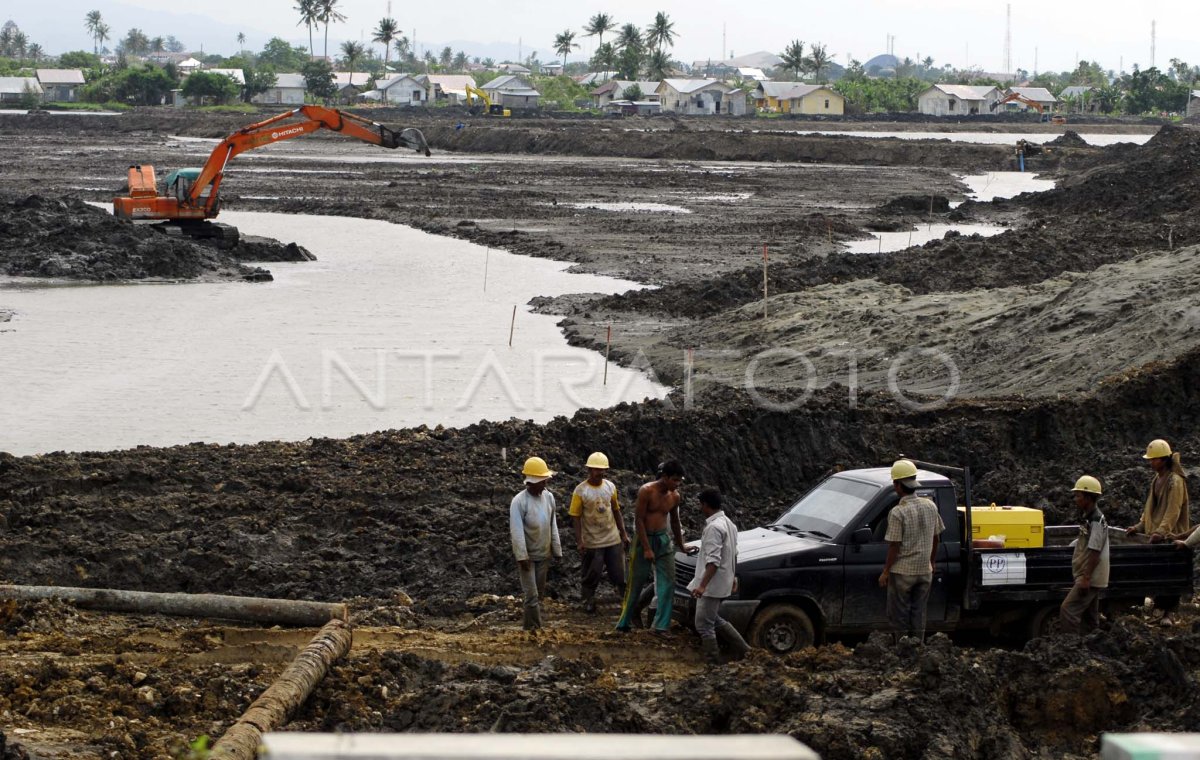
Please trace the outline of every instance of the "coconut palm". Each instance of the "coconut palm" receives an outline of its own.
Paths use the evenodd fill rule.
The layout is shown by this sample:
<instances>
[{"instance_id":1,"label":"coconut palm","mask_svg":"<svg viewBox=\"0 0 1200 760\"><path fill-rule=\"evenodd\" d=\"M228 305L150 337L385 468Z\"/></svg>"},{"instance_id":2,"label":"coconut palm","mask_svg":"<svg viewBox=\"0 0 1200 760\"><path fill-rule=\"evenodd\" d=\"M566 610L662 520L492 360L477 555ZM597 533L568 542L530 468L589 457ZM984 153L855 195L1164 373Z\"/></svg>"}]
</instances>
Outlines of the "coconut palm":
<instances>
[{"instance_id":1,"label":"coconut palm","mask_svg":"<svg viewBox=\"0 0 1200 760\"><path fill-rule=\"evenodd\" d=\"M151 52L163 52L166 48L166 44L164 38L160 36L157 36L149 40L149 48Z\"/></svg>"},{"instance_id":2,"label":"coconut palm","mask_svg":"<svg viewBox=\"0 0 1200 760\"><path fill-rule=\"evenodd\" d=\"M670 57L665 51L658 49L651 52L648 58L646 66L646 73L649 80L658 81L669 77L673 69L671 64Z\"/></svg>"},{"instance_id":3,"label":"coconut palm","mask_svg":"<svg viewBox=\"0 0 1200 760\"><path fill-rule=\"evenodd\" d=\"M660 11L656 15L655 20L646 31L646 42L654 51L661 51L664 46L672 46L676 35L673 29L674 24L665 13Z\"/></svg>"},{"instance_id":4,"label":"coconut palm","mask_svg":"<svg viewBox=\"0 0 1200 760\"><path fill-rule=\"evenodd\" d=\"M468 65L468 57L465 51L459 51L455 56L453 62L453 70L460 72L465 72Z\"/></svg>"},{"instance_id":5,"label":"coconut palm","mask_svg":"<svg viewBox=\"0 0 1200 760\"><path fill-rule=\"evenodd\" d=\"M362 60L366 54L366 50L364 45L358 42L352 41L347 41L342 43L341 48L343 55L344 65L350 74L348 81L348 86L353 86L353 75L355 67L358 61Z\"/></svg>"},{"instance_id":6,"label":"coconut palm","mask_svg":"<svg viewBox=\"0 0 1200 760\"><path fill-rule=\"evenodd\" d=\"M575 32L569 29L567 29L555 37L555 49L557 53L563 57L563 62L564 74L566 67L567 57L573 49L577 49L581 46L574 42Z\"/></svg>"},{"instance_id":7,"label":"coconut palm","mask_svg":"<svg viewBox=\"0 0 1200 760\"><path fill-rule=\"evenodd\" d=\"M603 34L616 28L616 23L611 15L604 13L598 13L592 17L584 28L585 36L598 36L598 45L603 45Z\"/></svg>"},{"instance_id":8,"label":"coconut palm","mask_svg":"<svg viewBox=\"0 0 1200 760\"><path fill-rule=\"evenodd\" d=\"M24 59L26 55L28 44L28 36L23 32L18 30L12 34L12 49L17 59Z\"/></svg>"},{"instance_id":9,"label":"coconut palm","mask_svg":"<svg viewBox=\"0 0 1200 760\"><path fill-rule=\"evenodd\" d=\"M237 40L239 47L239 52L244 52L244 46L246 39L245 33L239 32L237 35Z\"/></svg>"},{"instance_id":10,"label":"coconut palm","mask_svg":"<svg viewBox=\"0 0 1200 760\"><path fill-rule=\"evenodd\" d=\"M34 43L28 46L27 57L35 64L41 60L45 55L44 50L39 43Z\"/></svg>"},{"instance_id":11,"label":"coconut palm","mask_svg":"<svg viewBox=\"0 0 1200 760\"><path fill-rule=\"evenodd\" d=\"M453 61L453 49L449 46L445 46L440 52L438 59L439 64L443 70L449 69Z\"/></svg>"},{"instance_id":12,"label":"coconut palm","mask_svg":"<svg viewBox=\"0 0 1200 760\"><path fill-rule=\"evenodd\" d=\"M94 53L99 55L99 45L97 33L103 22L100 10L92 10L87 13L85 17L85 27L93 39L94 43Z\"/></svg>"},{"instance_id":13,"label":"coconut palm","mask_svg":"<svg viewBox=\"0 0 1200 760\"><path fill-rule=\"evenodd\" d=\"M377 26L373 31L372 42L382 44L384 48L384 67L386 72L392 42L396 39L399 32L399 26L397 22L394 18L386 17L380 20Z\"/></svg>"},{"instance_id":14,"label":"coconut palm","mask_svg":"<svg viewBox=\"0 0 1200 760\"><path fill-rule=\"evenodd\" d=\"M97 28L95 33L100 49L106 49L103 44L110 39L111 30L110 26L105 23L100 23Z\"/></svg>"},{"instance_id":15,"label":"coconut palm","mask_svg":"<svg viewBox=\"0 0 1200 760\"><path fill-rule=\"evenodd\" d=\"M299 12L300 18L298 25L303 24L307 25L310 41L310 58L315 57L315 52L313 42L313 28L319 21L319 13L318 0L299 0L294 9Z\"/></svg>"},{"instance_id":16,"label":"coconut palm","mask_svg":"<svg viewBox=\"0 0 1200 760\"><path fill-rule=\"evenodd\" d=\"M617 52L612 43L603 43L598 46L590 62L593 69L597 69L604 72L609 72L616 68L617 56Z\"/></svg>"},{"instance_id":17,"label":"coconut palm","mask_svg":"<svg viewBox=\"0 0 1200 760\"><path fill-rule=\"evenodd\" d=\"M347 17L338 11L337 7L339 0L317 0L318 20L325 25L324 57L328 58L328 35L330 23L336 23L345 21Z\"/></svg>"},{"instance_id":18,"label":"coconut palm","mask_svg":"<svg viewBox=\"0 0 1200 760\"><path fill-rule=\"evenodd\" d=\"M822 79L822 72L829 67L832 57L827 52L826 46L822 44L817 43L812 46L810 54L805 60L807 69L811 71L815 79L820 83Z\"/></svg>"},{"instance_id":19,"label":"coconut palm","mask_svg":"<svg viewBox=\"0 0 1200 760\"><path fill-rule=\"evenodd\" d=\"M396 51L398 60L408 62L412 56L410 41L406 36L401 35L394 40L394 47Z\"/></svg>"},{"instance_id":20,"label":"coconut palm","mask_svg":"<svg viewBox=\"0 0 1200 760\"><path fill-rule=\"evenodd\" d=\"M793 40L780 55L782 61L779 67L784 70L793 72L794 76L798 80L807 67L807 61L804 55L804 42L799 40Z\"/></svg>"}]
</instances>

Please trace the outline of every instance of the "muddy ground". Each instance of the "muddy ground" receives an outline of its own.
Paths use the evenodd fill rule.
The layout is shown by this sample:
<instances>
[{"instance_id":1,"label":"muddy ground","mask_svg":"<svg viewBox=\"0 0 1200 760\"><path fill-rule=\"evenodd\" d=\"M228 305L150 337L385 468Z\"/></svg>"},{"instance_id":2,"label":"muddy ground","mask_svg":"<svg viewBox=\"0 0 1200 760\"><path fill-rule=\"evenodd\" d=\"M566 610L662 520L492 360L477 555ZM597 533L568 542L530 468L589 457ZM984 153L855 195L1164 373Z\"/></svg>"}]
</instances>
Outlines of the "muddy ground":
<instances>
[{"instance_id":1,"label":"muddy ground","mask_svg":"<svg viewBox=\"0 0 1200 760\"><path fill-rule=\"evenodd\" d=\"M536 453L564 472L555 486L562 500L590 450L609 453L625 503L662 458L679 457L689 469L684 533L699 534L693 493L710 484L729 494L733 519L745 528L768 519L833 468L876 465L903 453L973 467L979 500L1042 507L1051 523L1071 521L1067 490L1082 471L1101 475L1110 523L1135 521L1148 478L1140 453L1149 438L1166 437L1188 457L1200 448L1200 352L1193 327L1200 229L1185 211L1194 206L1196 133L1170 129L1145 148L1062 147L1043 159L1063 188L1039 198L949 208L966 190L955 175L1010 168L1010 147L724 131L703 120L472 121L464 130L425 114L410 118L432 138L433 160L320 137L241 156L224 184L226 208L351 215L386 219L664 287L615 297L558 299L542 307L564 312L569 336L586 344L611 321L623 361L645 357L663 380L681 381L683 348L748 350L881 341L893 353L914 337L963 360L965 390L938 409L919 412L884 390L865 361L861 388L817 387L804 404L771 410L741 387L734 367L695 362L696 397L582 413L541 426L519 421L372 433L347 439L0 458L0 580L352 601L359 642L292 724L304 730L556 730L790 733L831 758L1094 756L1100 731L1194 728L1200 653L1189 605L1183 626L1154 628L1139 614L1114 618L1111 630L1084 640L936 642L925 652L884 651L877 642L845 642L774 661L758 655L719 673L704 671L687 634L670 643L612 635L613 597L599 619L575 611L574 548L553 574L552 632L535 642L519 633L505 527L515 462ZM182 740L220 732L278 673L305 635L95 613L45 603L3 609L0 727L9 744L76 757L160 757ZM243 116L190 121L142 113L127 117L0 117L0 131L22 157L2 168L6 189L100 201L133 158L165 168L196 164ZM934 219L1008 224L1013 231L989 239L957 238L894 254L845 255L839 242L930 221L922 200L934 195ZM776 401L792 400L801 378L784 362L762 369ZM763 243L771 249L769 323L755 321ZM66 162L48 181L33 157L51 154ZM909 390L938 393L934 380L916 373ZM657 211L609 210L608 203L660 204Z\"/></svg>"}]
</instances>

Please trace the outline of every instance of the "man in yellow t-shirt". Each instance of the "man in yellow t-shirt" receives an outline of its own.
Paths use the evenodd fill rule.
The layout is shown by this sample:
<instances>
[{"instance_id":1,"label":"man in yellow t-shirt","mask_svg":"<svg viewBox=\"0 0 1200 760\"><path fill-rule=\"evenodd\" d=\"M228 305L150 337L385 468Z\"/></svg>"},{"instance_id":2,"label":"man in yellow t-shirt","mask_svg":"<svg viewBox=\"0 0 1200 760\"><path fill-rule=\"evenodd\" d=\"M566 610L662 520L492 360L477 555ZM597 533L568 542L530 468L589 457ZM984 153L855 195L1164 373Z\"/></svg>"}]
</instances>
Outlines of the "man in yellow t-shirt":
<instances>
[{"instance_id":1,"label":"man in yellow t-shirt","mask_svg":"<svg viewBox=\"0 0 1200 760\"><path fill-rule=\"evenodd\" d=\"M581 595L586 611L592 613L596 611L595 594L602 578L605 574L616 587L623 589L625 585L625 551L630 542L621 514L615 483L605 478L610 463L603 453L597 452L590 455L587 461L588 478L576 487L572 496L569 510L577 546L582 558L581 570L582 574Z\"/></svg>"}]
</instances>

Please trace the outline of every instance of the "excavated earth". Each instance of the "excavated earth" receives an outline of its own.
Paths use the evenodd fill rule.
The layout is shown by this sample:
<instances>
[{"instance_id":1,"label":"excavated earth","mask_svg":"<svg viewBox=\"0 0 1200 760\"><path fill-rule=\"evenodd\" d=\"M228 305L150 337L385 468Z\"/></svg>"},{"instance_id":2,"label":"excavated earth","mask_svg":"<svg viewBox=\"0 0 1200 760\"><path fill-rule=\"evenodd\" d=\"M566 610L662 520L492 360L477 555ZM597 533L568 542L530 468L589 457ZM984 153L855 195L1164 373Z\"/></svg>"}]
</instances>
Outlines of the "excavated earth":
<instances>
[{"instance_id":1,"label":"excavated earth","mask_svg":"<svg viewBox=\"0 0 1200 760\"><path fill-rule=\"evenodd\" d=\"M719 129L702 120L491 120L400 114L380 120L424 128L436 155L429 160L321 137L242 156L224 184L226 208L382 218L661 286L620 296L559 298L540 307L563 314L572 341L594 345L600 326L615 324L615 355L677 383L682 349L696 348L694 395L577 414L541 425L517 420L243 446L202 445L0 458L0 581L349 601L357 642L290 724L294 730L423 731L775 732L791 734L828 758L1094 758L1103 731L1191 730L1200 718L1200 618L1189 602L1175 627L1153 626L1142 612L1114 613L1106 629L1079 641L1065 638L933 641L922 650L888 647L879 639L836 642L777 660L760 652L720 670L704 669L690 633L668 642L610 632L617 600L607 591L598 617L578 611L574 546L551 574L550 631L534 640L522 634L505 527L515 462L536 453L564 472L554 486L561 504L589 451L605 450L626 505L659 460L676 456L687 465L684 534L699 535L694 493L711 484L729 494L733 519L745 528L766 521L832 469L885 463L901 453L973 467L979 500L1042 507L1050 524L1072 521L1068 489L1082 471L1102 476L1109 521L1120 526L1136 520L1148 479L1140 454L1147 440L1165 436L1189 459L1200 449L1200 349L1195 338L1200 232L1195 220L1197 132L1168 128L1143 148L1054 147L1045 165L1061 180L1054 192L990 204L966 202L957 175L1010 168L1011 147L752 132L754 121ZM313 633L147 616L112 615L45 602L0 605L0 757L164 757L201 735L218 736L273 680ZM199 164L217 139L247 119L139 112L122 117L0 117L0 131L20 158L2 169L5 188L17 194L108 200L83 184L119 176L133 159L166 167ZM915 344L943 352L962 366L962 390L936 408L919 411L882 387L883 370L864 358L859 387L818 382L804 403L765 407L760 394L790 401L807 380L791 361L760 362L763 388L743 389L735 360L722 364L703 351L861 347L885 358ZM930 221L924 200L934 195L933 221L989 222L1012 228L992 238L956 237L889 255L846 255L839 243ZM905 378L912 399L940 396L941 375L918 364ZM763 243L771 255L767 321L760 312ZM63 160L62 170L47 179L35 156Z\"/></svg>"}]
</instances>

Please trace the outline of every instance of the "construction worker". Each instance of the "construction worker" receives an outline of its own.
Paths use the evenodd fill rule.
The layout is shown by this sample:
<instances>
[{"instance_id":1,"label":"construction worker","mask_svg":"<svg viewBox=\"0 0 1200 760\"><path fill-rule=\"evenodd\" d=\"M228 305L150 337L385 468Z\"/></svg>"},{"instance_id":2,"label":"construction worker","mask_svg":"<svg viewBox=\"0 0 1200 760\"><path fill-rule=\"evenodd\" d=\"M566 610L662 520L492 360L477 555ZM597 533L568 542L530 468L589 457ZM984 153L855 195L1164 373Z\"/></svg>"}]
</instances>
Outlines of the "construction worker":
<instances>
[{"instance_id":1,"label":"construction worker","mask_svg":"<svg viewBox=\"0 0 1200 760\"><path fill-rule=\"evenodd\" d=\"M1073 489L1075 506L1080 510L1082 519L1072 558L1073 586L1060 607L1060 625L1064 633L1082 634L1084 622L1089 630L1098 627L1100 622L1099 599L1109 580L1109 543L1107 521L1096 505L1102 493L1101 483L1094 477L1085 475L1078 479Z\"/></svg>"},{"instance_id":2,"label":"construction worker","mask_svg":"<svg viewBox=\"0 0 1200 760\"><path fill-rule=\"evenodd\" d=\"M714 489L707 489L698 496L705 522L699 552L697 571L688 588L696 602L695 627L701 639L702 652L708 664L720 664L718 633L739 659L749 651L749 647L733 625L719 616L719 610L723 601L737 591L736 566L738 527L725 515L721 493Z\"/></svg>"},{"instance_id":3,"label":"construction worker","mask_svg":"<svg viewBox=\"0 0 1200 760\"><path fill-rule=\"evenodd\" d=\"M1155 474L1152 480L1141 519L1134 525L1125 530L1130 535L1141 533L1148 535L1152 543L1183 538L1190 532L1189 498L1178 452L1172 452L1167 440L1157 439L1148 444L1143 459L1148 460ZM1179 595L1161 595L1154 597L1154 605L1163 625L1172 625L1172 613L1178 608Z\"/></svg>"},{"instance_id":4,"label":"construction worker","mask_svg":"<svg viewBox=\"0 0 1200 760\"><path fill-rule=\"evenodd\" d=\"M555 474L541 457L529 457L522 467L525 488L513 498L510 508L510 532L513 551L517 561L524 600L523 613L523 629L530 631L542 628L540 600L545 596L549 566L553 558L562 558L562 553L556 517L556 505L554 495L546 490L546 482Z\"/></svg>"},{"instance_id":5,"label":"construction worker","mask_svg":"<svg viewBox=\"0 0 1200 760\"><path fill-rule=\"evenodd\" d=\"M678 508L680 501L679 489L684 479L684 469L678 462L668 461L659 465L658 478L640 487L636 505L636 536L630 553L629 576L617 630L624 632L630 631L638 600L653 570L655 577L656 599L657 605L653 621L653 634L667 638L671 620L675 579L674 547L684 547ZM688 553L693 553L698 550L693 547ZM668 535L668 522L672 531ZM671 534L675 538L672 546Z\"/></svg>"},{"instance_id":6,"label":"construction worker","mask_svg":"<svg viewBox=\"0 0 1200 760\"><path fill-rule=\"evenodd\" d=\"M914 495L919 485L916 464L902 458L894 463L890 474L900 502L889 512L885 540L890 544L883 571L879 578L879 585L887 589L887 612L897 640L904 635L912 636L923 643L928 599L932 584L932 576L940 534L946 529L934 501Z\"/></svg>"},{"instance_id":7,"label":"construction worker","mask_svg":"<svg viewBox=\"0 0 1200 760\"><path fill-rule=\"evenodd\" d=\"M605 477L610 467L607 455L596 451L587 458L588 478L574 489L568 513L572 520L576 544L581 556L581 595L585 610L593 614L596 608L595 594L602 578L606 573L610 582L623 591L625 584L625 551L630 543L619 505L616 485Z\"/></svg>"}]
</instances>

